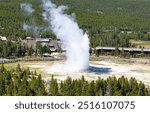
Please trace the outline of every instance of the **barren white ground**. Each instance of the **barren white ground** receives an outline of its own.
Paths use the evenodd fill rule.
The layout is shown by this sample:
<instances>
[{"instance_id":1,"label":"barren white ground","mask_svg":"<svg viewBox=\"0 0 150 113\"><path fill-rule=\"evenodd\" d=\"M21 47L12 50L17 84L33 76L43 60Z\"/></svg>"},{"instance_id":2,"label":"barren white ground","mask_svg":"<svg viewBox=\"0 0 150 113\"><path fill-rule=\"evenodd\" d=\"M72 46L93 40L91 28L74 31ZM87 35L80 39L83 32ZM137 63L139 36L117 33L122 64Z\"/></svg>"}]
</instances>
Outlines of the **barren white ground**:
<instances>
[{"instance_id":1,"label":"barren white ground","mask_svg":"<svg viewBox=\"0 0 150 113\"><path fill-rule=\"evenodd\" d=\"M64 80L69 76L73 78L71 79L78 79L82 77L83 76L88 80L94 80L98 78L99 77L104 78L104 79L110 76L116 76L117 78L123 76L128 77L126 78L134 77L139 81L145 82L144 83L148 86L150 86L150 65L134 63L115 63L104 61L94 61L90 62L90 66L89 70L78 72L66 72L60 71L60 67L58 70L57 68L55 69L54 70L53 65L57 64L61 64L65 63L61 61L58 61L50 63L48 65L42 64L29 65L30 68L41 68L39 69L48 75L43 77L44 80L49 80L51 78L50 74L54 75L58 75L57 76L53 76L58 79L58 81Z\"/></svg>"}]
</instances>

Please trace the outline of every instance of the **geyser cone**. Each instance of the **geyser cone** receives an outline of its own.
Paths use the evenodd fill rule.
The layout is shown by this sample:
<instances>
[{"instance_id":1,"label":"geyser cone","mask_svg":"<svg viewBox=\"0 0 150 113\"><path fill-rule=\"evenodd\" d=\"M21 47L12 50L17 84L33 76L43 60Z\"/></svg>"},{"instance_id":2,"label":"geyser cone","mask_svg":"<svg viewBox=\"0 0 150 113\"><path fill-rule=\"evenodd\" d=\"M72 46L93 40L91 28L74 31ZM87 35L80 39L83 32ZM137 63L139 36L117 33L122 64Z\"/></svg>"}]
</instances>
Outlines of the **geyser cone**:
<instances>
[{"instance_id":1,"label":"geyser cone","mask_svg":"<svg viewBox=\"0 0 150 113\"><path fill-rule=\"evenodd\" d=\"M43 0L43 7L45 11L43 14L44 17L52 27L51 26L52 30L56 35L62 42L63 46L65 47L66 51L67 60L65 64L60 66L56 66L54 67L57 67L57 70L61 70L67 71L69 72L85 70L89 67L89 40L87 34L83 35L83 30L80 29L76 21L75 20L74 16L64 14L64 10L67 8L64 6L60 6L58 7L49 0ZM58 68L59 67L59 69Z\"/></svg>"}]
</instances>

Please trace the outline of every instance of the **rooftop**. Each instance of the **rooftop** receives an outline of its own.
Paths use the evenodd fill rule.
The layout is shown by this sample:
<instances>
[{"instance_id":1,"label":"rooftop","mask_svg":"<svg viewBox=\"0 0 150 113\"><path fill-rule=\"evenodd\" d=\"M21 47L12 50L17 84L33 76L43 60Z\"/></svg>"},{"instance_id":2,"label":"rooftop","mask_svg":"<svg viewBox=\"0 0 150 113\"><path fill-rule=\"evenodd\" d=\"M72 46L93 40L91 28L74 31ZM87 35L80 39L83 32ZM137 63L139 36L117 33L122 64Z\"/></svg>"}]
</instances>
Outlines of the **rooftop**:
<instances>
[{"instance_id":1,"label":"rooftop","mask_svg":"<svg viewBox=\"0 0 150 113\"><path fill-rule=\"evenodd\" d=\"M141 48L124 48L120 47L117 49L122 50L123 49L127 51L141 51L143 49ZM95 48L97 49L96 50L100 49L111 50L115 50L117 48L113 47L103 47L99 46ZM143 51L150 51L150 48L144 48Z\"/></svg>"},{"instance_id":2,"label":"rooftop","mask_svg":"<svg viewBox=\"0 0 150 113\"><path fill-rule=\"evenodd\" d=\"M5 41L7 41L7 38L2 36L0 36L0 40Z\"/></svg>"}]
</instances>

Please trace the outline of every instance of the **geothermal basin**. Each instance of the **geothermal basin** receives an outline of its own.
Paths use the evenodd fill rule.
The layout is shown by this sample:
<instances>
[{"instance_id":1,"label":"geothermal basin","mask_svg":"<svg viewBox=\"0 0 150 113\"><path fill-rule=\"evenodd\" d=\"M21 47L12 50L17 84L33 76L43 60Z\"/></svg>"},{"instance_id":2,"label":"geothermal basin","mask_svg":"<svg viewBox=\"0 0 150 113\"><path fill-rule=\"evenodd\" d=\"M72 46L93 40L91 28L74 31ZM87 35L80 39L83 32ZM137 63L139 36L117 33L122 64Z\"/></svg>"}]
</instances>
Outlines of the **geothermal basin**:
<instances>
[{"instance_id":1,"label":"geothermal basin","mask_svg":"<svg viewBox=\"0 0 150 113\"><path fill-rule=\"evenodd\" d=\"M146 84L150 86L150 66L148 65L139 64L133 63L135 64L123 63L116 63L104 61L89 61L89 49L90 41L89 43L88 33L87 33L80 28L76 20L76 16L73 12L71 15L66 14L65 12L68 7L61 5L62 6L57 6L49 0L42 0L43 11L42 15L45 21L47 21L48 25L50 26L51 30L56 36L57 38L61 40L62 45L66 51L66 61L52 61L47 63L45 62L41 64L40 63L40 62L32 64L28 63L27 65L32 69L38 70L41 75L43 75L43 79L48 80L51 78L51 75L55 75L55 79L56 78L60 81L66 79L69 75L73 79L77 79L82 77L83 76L88 80L94 80L98 78L99 77L104 78L104 79L110 76L115 76L117 77L124 76L128 78L133 77L140 81L140 80L144 82Z\"/></svg>"},{"instance_id":2,"label":"geothermal basin","mask_svg":"<svg viewBox=\"0 0 150 113\"><path fill-rule=\"evenodd\" d=\"M52 61L48 62L40 62L34 63L32 64L28 63L28 67L30 67L33 71L34 69L37 70L38 68L39 72L42 72L42 78L45 80L49 80L51 79L51 75L54 75L54 79L55 77L58 81L65 80L68 76L72 78L73 79L78 79L84 76L86 80L91 81L91 80L95 80L99 77L103 78L104 79L108 78L110 76L114 76L118 78L122 76L124 76L128 78L135 77L138 81L142 81L143 82L148 86L150 86L150 64L133 63L119 62L100 61L90 61L89 68L89 69L82 71L78 71L70 72L62 70L61 70L58 68L53 69L55 68L53 66L58 64L61 65L62 65L66 62L64 61Z\"/></svg>"}]
</instances>

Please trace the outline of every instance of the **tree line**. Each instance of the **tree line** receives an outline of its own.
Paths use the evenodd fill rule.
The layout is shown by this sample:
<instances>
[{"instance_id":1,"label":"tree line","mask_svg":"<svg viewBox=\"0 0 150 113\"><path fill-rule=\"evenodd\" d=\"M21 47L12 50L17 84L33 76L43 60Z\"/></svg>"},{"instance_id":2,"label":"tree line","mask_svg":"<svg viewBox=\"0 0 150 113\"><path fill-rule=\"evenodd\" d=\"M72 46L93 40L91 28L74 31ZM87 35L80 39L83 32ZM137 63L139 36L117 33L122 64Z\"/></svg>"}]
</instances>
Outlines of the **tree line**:
<instances>
[{"instance_id":1,"label":"tree line","mask_svg":"<svg viewBox=\"0 0 150 113\"><path fill-rule=\"evenodd\" d=\"M85 80L84 75L82 78L77 80L72 80L69 76L65 81L61 81L61 82L59 85L56 79L52 78L51 81L49 89L50 95L54 96L58 95L63 96L130 96L149 95L148 89L145 86L141 81L139 84L135 78L132 78L129 80L123 76L122 77L118 79L115 77L110 77L105 80L100 78L94 81L95 80L88 82L89 81Z\"/></svg>"},{"instance_id":2,"label":"tree line","mask_svg":"<svg viewBox=\"0 0 150 113\"><path fill-rule=\"evenodd\" d=\"M42 75L36 73L36 70L35 72L31 72L28 67L27 69L22 68L18 63L18 66L14 69L9 70L4 67L4 65L1 65L0 70L0 95L7 96L146 96L150 94L149 89L145 87L145 86L142 82L138 82L135 78L128 79L123 76L117 79L116 77L110 77L105 80L105 79L98 78L97 80L88 82L90 81L85 80L84 76L80 79L73 80L73 79L69 77L65 80L60 82L60 83L52 76L50 80L46 81L42 80Z\"/></svg>"},{"instance_id":3,"label":"tree line","mask_svg":"<svg viewBox=\"0 0 150 113\"><path fill-rule=\"evenodd\" d=\"M123 45L128 45L129 48L130 46L129 39L126 39L124 36L123 41L120 37L120 35L114 34L112 35L104 35L100 37L102 38L96 37L95 36L95 41L93 37L91 43L91 47L94 47L94 49L89 51L89 52L98 55L96 56L103 55L110 55L117 56L125 58L128 58L133 57L131 58L138 57L149 57L149 55L144 54L143 48L141 46L141 53L135 53L125 52L125 50L123 49L125 46ZM9 41L0 41L0 58L13 58L28 57L26 56L32 57L43 56L45 52L46 53L50 54L52 53L49 47L46 45L43 46L41 43L36 43L35 47L29 47L25 44L23 42L17 41L18 42L14 41L7 40ZM113 47L113 46L115 47L115 51L109 51L109 52L101 50L102 51L96 50L97 45L98 47L99 45L104 46ZM122 50L118 50L119 47L123 47L122 48ZM57 51L60 52L59 48ZM135 47L133 44L132 47Z\"/></svg>"},{"instance_id":4,"label":"tree line","mask_svg":"<svg viewBox=\"0 0 150 113\"><path fill-rule=\"evenodd\" d=\"M35 71L35 73L32 72L28 69L21 69L20 65L17 66L16 69L10 70L10 71L8 70L2 65L0 69L0 95L13 96L31 96L36 95L36 96L40 95L44 95L48 94L46 92L44 81L41 79L41 75L37 75Z\"/></svg>"},{"instance_id":5,"label":"tree line","mask_svg":"<svg viewBox=\"0 0 150 113\"><path fill-rule=\"evenodd\" d=\"M24 47L26 46L20 45L22 44L18 42L17 44L17 42L7 41L0 41L0 52L1 50L0 55L1 59L2 57L5 58L9 57L14 56L18 57L25 56L25 54L28 49L29 48Z\"/></svg>"},{"instance_id":6,"label":"tree line","mask_svg":"<svg viewBox=\"0 0 150 113\"><path fill-rule=\"evenodd\" d=\"M31 46L31 47L26 46L25 44L18 41L19 42L13 41L7 40L9 41L0 41L0 58L12 58L30 56L41 56L45 53L51 53L50 49L45 45L46 46L42 46L40 43L36 43L36 44L35 48Z\"/></svg>"}]
</instances>

